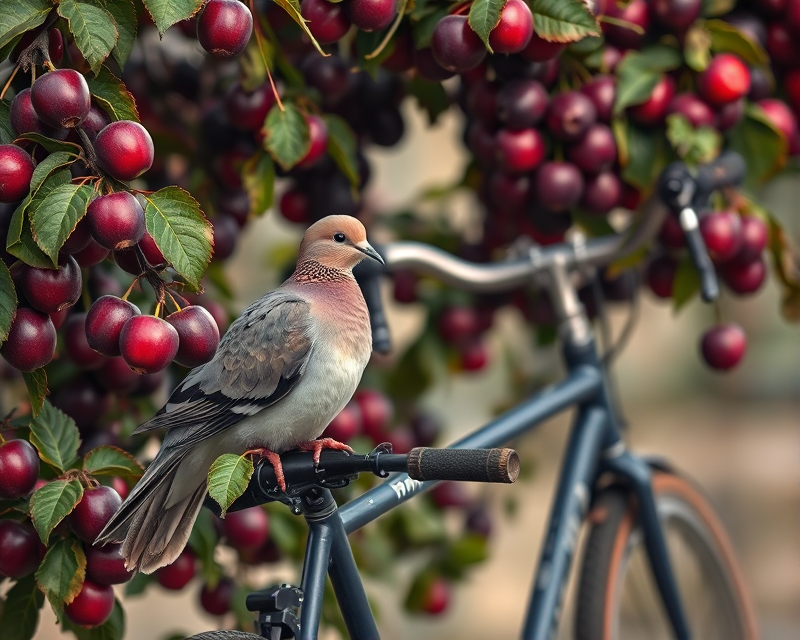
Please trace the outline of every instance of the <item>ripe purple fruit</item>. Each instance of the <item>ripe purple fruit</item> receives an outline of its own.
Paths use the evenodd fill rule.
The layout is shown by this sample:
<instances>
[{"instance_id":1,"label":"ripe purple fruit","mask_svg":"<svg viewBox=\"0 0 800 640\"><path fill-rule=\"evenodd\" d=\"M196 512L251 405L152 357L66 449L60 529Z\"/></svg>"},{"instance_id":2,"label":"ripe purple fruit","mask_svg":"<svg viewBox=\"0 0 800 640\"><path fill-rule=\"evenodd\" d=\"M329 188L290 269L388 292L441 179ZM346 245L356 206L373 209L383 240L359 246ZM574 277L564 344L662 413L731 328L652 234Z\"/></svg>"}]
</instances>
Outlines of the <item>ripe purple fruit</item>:
<instances>
[{"instance_id":1,"label":"ripe purple fruit","mask_svg":"<svg viewBox=\"0 0 800 640\"><path fill-rule=\"evenodd\" d=\"M708 126L714 126L716 120L716 116L710 107L693 93L684 93L673 97L668 107L668 114L679 114L683 116L690 122L693 127Z\"/></svg>"},{"instance_id":2,"label":"ripe purple fruit","mask_svg":"<svg viewBox=\"0 0 800 640\"><path fill-rule=\"evenodd\" d=\"M120 554L121 544L108 544L100 547L91 546L85 549L86 557L86 577L99 584L104 585L120 584L128 581L133 577L133 573L125 569L125 558Z\"/></svg>"},{"instance_id":3,"label":"ripe purple fruit","mask_svg":"<svg viewBox=\"0 0 800 640\"><path fill-rule=\"evenodd\" d=\"M767 245L769 237L769 232L766 224L759 218L752 216L746 216L741 218L741 237L742 243L739 251L734 258L738 262L745 263L752 262L758 259Z\"/></svg>"},{"instance_id":4,"label":"ripe purple fruit","mask_svg":"<svg viewBox=\"0 0 800 640\"><path fill-rule=\"evenodd\" d=\"M39 118L48 125L55 127L71 128L80 125L86 117L91 106L91 97L89 89L83 75L72 69L56 69L41 76L34 82L31 88L31 102Z\"/></svg>"},{"instance_id":5,"label":"ripe purple fruit","mask_svg":"<svg viewBox=\"0 0 800 640\"><path fill-rule=\"evenodd\" d=\"M574 164L567 162L549 161L542 164L538 170L534 179L534 188L539 204L547 210L555 212L565 211L577 204L583 194L584 182L580 171Z\"/></svg>"},{"instance_id":6,"label":"ripe purple fruit","mask_svg":"<svg viewBox=\"0 0 800 640\"><path fill-rule=\"evenodd\" d=\"M253 29L253 18L248 8L243 3L236 0L208 0L197 19L197 39L205 50L217 56L224 57L236 56L243 51L249 40Z\"/></svg>"},{"instance_id":7,"label":"ripe purple fruit","mask_svg":"<svg viewBox=\"0 0 800 640\"><path fill-rule=\"evenodd\" d=\"M82 288L82 278L79 265L70 254L60 256L57 270L32 267L28 265L23 265L21 273L22 291L32 306L45 313L55 313L75 304L80 296Z\"/></svg>"},{"instance_id":8,"label":"ripe purple fruit","mask_svg":"<svg viewBox=\"0 0 800 640\"><path fill-rule=\"evenodd\" d=\"M566 48L566 44L557 42L553 42L545 40L533 32L527 44L520 53L522 57L532 62L543 62L551 60L560 54Z\"/></svg>"},{"instance_id":9,"label":"ripe purple fruit","mask_svg":"<svg viewBox=\"0 0 800 640\"><path fill-rule=\"evenodd\" d=\"M111 250L117 250L130 247L138 243L145 234L145 218L143 209L134 195L126 191L121 191L95 198L89 205L86 213L94 239L102 246Z\"/></svg>"},{"instance_id":10,"label":"ripe purple fruit","mask_svg":"<svg viewBox=\"0 0 800 640\"><path fill-rule=\"evenodd\" d=\"M649 98L642 103L629 108L629 112L632 119L639 124L648 127L652 127L660 125L666 117L670 103L675 93L675 81L669 76L663 76L653 89Z\"/></svg>"},{"instance_id":11,"label":"ripe purple fruit","mask_svg":"<svg viewBox=\"0 0 800 640\"><path fill-rule=\"evenodd\" d=\"M710 367L719 370L729 370L738 364L746 352L746 336L742 328L735 324L722 324L711 328L704 333L701 339L700 348L703 358Z\"/></svg>"},{"instance_id":12,"label":"ripe purple fruit","mask_svg":"<svg viewBox=\"0 0 800 640\"><path fill-rule=\"evenodd\" d=\"M21 523L10 520L0 520L0 574L14 579L21 578L32 573L38 566L40 545L37 533L29 523Z\"/></svg>"},{"instance_id":13,"label":"ripe purple fruit","mask_svg":"<svg viewBox=\"0 0 800 640\"><path fill-rule=\"evenodd\" d=\"M179 346L174 361L185 367L195 367L205 363L213 358L220 339L219 329L213 317L204 307L197 305L190 305L168 316L165 320L176 329L179 337Z\"/></svg>"},{"instance_id":14,"label":"ripe purple fruit","mask_svg":"<svg viewBox=\"0 0 800 640\"><path fill-rule=\"evenodd\" d=\"M21 498L31 493L37 480L40 466L37 452L28 441L19 439L5 441L0 447L0 498L7 500Z\"/></svg>"},{"instance_id":15,"label":"ripe purple fruit","mask_svg":"<svg viewBox=\"0 0 800 640\"><path fill-rule=\"evenodd\" d=\"M259 506L228 513L222 523L224 534L229 544L237 549L256 549L266 542L269 534L269 520L266 512Z\"/></svg>"},{"instance_id":16,"label":"ripe purple fruit","mask_svg":"<svg viewBox=\"0 0 800 640\"><path fill-rule=\"evenodd\" d=\"M458 73L463 73L478 66L486 56L486 49L482 41L469 25L467 16L455 15L448 15L439 20L434 30L431 42L431 48L435 59L439 65L448 70Z\"/></svg>"},{"instance_id":17,"label":"ripe purple fruit","mask_svg":"<svg viewBox=\"0 0 800 640\"><path fill-rule=\"evenodd\" d=\"M17 311L9 332L8 339L0 347L0 354L5 358L7 362L20 371L32 371L44 366L52 360L56 346L56 331L52 321L48 315L32 309L21 307Z\"/></svg>"},{"instance_id":18,"label":"ripe purple fruit","mask_svg":"<svg viewBox=\"0 0 800 640\"><path fill-rule=\"evenodd\" d=\"M702 217L700 221L700 230L711 258L717 264L723 263L733 258L738 252L742 244L741 229L741 219L735 212L723 211L711 213Z\"/></svg>"},{"instance_id":19,"label":"ripe purple fruit","mask_svg":"<svg viewBox=\"0 0 800 640\"><path fill-rule=\"evenodd\" d=\"M107 113L98 107L92 106L89 111L86 118L81 125L81 129L85 132L91 141L95 140L98 133L109 124L111 121Z\"/></svg>"},{"instance_id":20,"label":"ripe purple fruit","mask_svg":"<svg viewBox=\"0 0 800 640\"><path fill-rule=\"evenodd\" d=\"M515 131L504 129L499 130L495 137L497 161L500 167L508 173L517 174L529 172L538 166L544 157L545 153L545 143L539 131L533 127Z\"/></svg>"},{"instance_id":21,"label":"ripe purple fruit","mask_svg":"<svg viewBox=\"0 0 800 640\"><path fill-rule=\"evenodd\" d=\"M66 321L64 327L64 345L68 356L79 368L86 370L97 369L104 363L105 357L90 347L86 335L86 313L72 313Z\"/></svg>"},{"instance_id":22,"label":"ripe purple fruit","mask_svg":"<svg viewBox=\"0 0 800 640\"><path fill-rule=\"evenodd\" d=\"M575 91L569 91L556 95L550 103L546 119L547 126L554 136L561 140L569 142L576 141L581 138L596 120L597 113L593 103L585 94Z\"/></svg>"},{"instance_id":23,"label":"ripe purple fruit","mask_svg":"<svg viewBox=\"0 0 800 640\"><path fill-rule=\"evenodd\" d=\"M193 552L187 547L178 557L173 563L159 569L155 574L160 585L166 589L171 590L182 590L194 577L196 573L196 558Z\"/></svg>"},{"instance_id":24,"label":"ripe purple fruit","mask_svg":"<svg viewBox=\"0 0 800 640\"><path fill-rule=\"evenodd\" d=\"M200 603L203 609L210 614L220 616L229 612L231 607L231 602L235 589L235 584L230 578L224 577L213 587L207 584L204 585L200 593Z\"/></svg>"},{"instance_id":25,"label":"ripe purple fruit","mask_svg":"<svg viewBox=\"0 0 800 640\"><path fill-rule=\"evenodd\" d=\"M380 30L388 27L397 14L398 8L398 4L397 0L346 0L343 3L345 11L351 22L364 31Z\"/></svg>"},{"instance_id":26,"label":"ripe purple fruit","mask_svg":"<svg viewBox=\"0 0 800 640\"><path fill-rule=\"evenodd\" d=\"M750 262L740 262L736 260L727 263L722 267L721 271L724 281L732 291L740 295L746 295L754 293L760 289L766 279L767 271L766 265L762 256L761 256Z\"/></svg>"},{"instance_id":27,"label":"ripe purple fruit","mask_svg":"<svg viewBox=\"0 0 800 640\"><path fill-rule=\"evenodd\" d=\"M9 203L19 200L28 195L30 184L34 169L33 159L24 149L12 144L0 145L0 202Z\"/></svg>"},{"instance_id":28,"label":"ripe purple fruit","mask_svg":"<svg viewBox=\"0 0 800 640\"><path fill-rule=\"evenodd\" d=\"M343 3L332 3L325 0L301 0L301 12L304 18L308 21L307 25L310 31L320 44L331 44L340 40L349 30L352 24L343 7Z\"/></svg>"},{"instance_id":29,"label":"ripe purple fruit","mask_svg":"<svg viewBox=\"0 0 800 640\"><path fill-rule=\"evenodd\" d=\"M71 603L64 605L64 612L66 617L75 624L85 627L95 627L106 621L112 613L114 606L114 592L111 586L97 584L87 578L83 583L81 590Z\"/></svg>"},{"instance_id":30,"label":"ripe purple fruit","mask_svg":"<svg viewBox=\"0 0 800 640\"><path fill-rule=\"evenodd\" d=\"M111 295L104 295L95 301L87 314L86 323L86 336L88 344L95 350L104 355L111 357L120 355L120 334L123 326L131 317L140 315L140 310L131 303Z\"/></svg>"},{"instance_id":31,"label":"ripe purple fruit","mask_svg":"<svg viewBox=\"0 0 800 640\"><path fill-rule=\"evenodd\" d=\"M582 138L566 148L566 157L583 171L589 174L596 174L610 169L617 160L617 148L615 139L610 127L602 123L595 123L590 127Z\"/></svg>"},{"instance_id":32,"label":"ripe purple fruit","mask_svg":"<svg viewBox=\"0 0 800 640\"><path fill-rule=\"evenodd\" d=\"M100 486L93 489L87 489L69 516L70 525L74 533L82 540L88 544L92 544L122 503L122 499L114 489L106 486Z\"/></svg>"},{"instance_id":33,"label":"ripe purple fruit","mask_svg":"<svg viewBox=\"0 0 800 640\"><path fill-rule=\"evenodd\" d=\"M547 111L549 102L549 98L546 90L542 84L536 80L530 79L517 79L504 84L496 96L496 109L497 117L505 124L506 128L516 130L531 127L539 123Z\"/></svg>"},{"instance_id":34,"label":"ripe purple fruit","mask_svg":"<svg viewBox=\"0 0 800 640\"><path fill-rule=\"evenodd\" d=\"M126 363L137 373L154 373L163 369L171 363L177 353L179 345L179 337L175 328L163 319L150 315L136 315L129 319L122 328L119 341L121 354Z\"/></svg>"},{"instance_id":35,"label":"ripe purple fruit","mask_svg":"<svg viewBox=\"0 0 800 640\"><path fill-rule=\"evenodd\" d=\"M257 131L262 127L269 111L276 102L270 83L264 83L251 92L245 91L241 84L236 82L227 93L224 104L225 110L232 125L237 128L243 130Z\"/></svg>"},{"instance_id":36,"label":"ripe purple fruit","mask_svg":"<svg viewBox=\"0 0 800 640\"><path fill-rule=\"evenodd\" d=\"M615 76L607 75L600 75L595 77L581 88L581 92L591 100L596 108L598 120L608 123L611 119L616 95L616 80Z\"/></svg>"},{"instance_id":37,"label":"ripe purple fruit","mask_svg":"<svg viewBox=\"0 0 800 640\"><path fill-rule=\"evenodd\" d=\"M11 102L10 109L10 121L16 135L32 132L38 133L52 137L53 132L52 128L43 123L37 114L31 102L31 92L30 88L25 88L17 93Z\"/></svg>"},{"instance_id":38,"label":"ripe purple fruit","mask_svg":"<svg viewBox=\"0 0 800 640\"><path fill-rule=\"evenodd\" d=\"M509 0L501 11L498 24L492 29L489 35L489 43L495 53L510 54L521 52L527 46L533 34L533 18L530 8L521 0Z\"/></svg>"},{"instance_id":39,"label":"ripe purple fruit","mask_svg":"<svg viewBox=\"0 0 800 640\"><path fill-rule=\"evenodd\" d=\"M677 30L683 30L689 27L699 15L701 10L702 0L652 0L649 4L651 14L662 24Z\"/></svg>"},{"instance_id":40,"label":"ripe purple fruit","mask_svg":"<svg viewBox=\"0 0 800 640\"><path fill-rule=\"evenodd\" d=\"M102 169L116 179L125 181L132 180L146 171L151 167L154 157L153 141L146 129L140 123L124 120L113 122L102 129L97 135L94 142L98 161Z\"/></svg>"},{"instance_id":41,"label":"ripe purple fruit","mask_svg":"<svg viewBox=\"0 0 800 640\"><path fill-rule=\"evenodd\" d=\"M721 53L714 57L708 66L698 77L697 81L698 93L710 104L718 106L737 100L747 95L750 88L750 73L748 68L740 58L733 54L727 53Z\"/></svg>"},{"instance_id":42,"label":"ripe purple fruit","mask_svg":"<svg viewBox=\"0 0 800 640\"><path fill-rule=\"evenodd\" d=\"M324 120L317 116L313 115L306 115L305 117L309 130L310 144L308 152L298 164L301 167L310 167L320 160L327 150L328 134L327 127Z\"/></svg>"},{"instance_id":43,"label":"ripe purple fruit","mask_svg":"<svg viewBox=\"0 0 800 640\"><path fill-rule=\"evenodd\" d=\"M622 192L622 184L616 174L610 171L606 171L590 178L586 181L584 191L580 203L583 208L587 211L594 214L605 214L620 203Z\"/></svg>"},{"instance_id":44,"label":"ripe purple fruit","mask_svg":"<svg viewBox=\"0 0 800 640\"><path fill-rule=\"evenodd\" d=\"M602 22L602 28L603 34L610 43L624 49L636 49L640 47L648 29L650 19L647 0L635 0L625 5L619 5L613 0L606 3L605 15L617 19L621 23ZM641 28L638 32L634 30L624 23L630 23Z\"/></svg>"}]
</instances>

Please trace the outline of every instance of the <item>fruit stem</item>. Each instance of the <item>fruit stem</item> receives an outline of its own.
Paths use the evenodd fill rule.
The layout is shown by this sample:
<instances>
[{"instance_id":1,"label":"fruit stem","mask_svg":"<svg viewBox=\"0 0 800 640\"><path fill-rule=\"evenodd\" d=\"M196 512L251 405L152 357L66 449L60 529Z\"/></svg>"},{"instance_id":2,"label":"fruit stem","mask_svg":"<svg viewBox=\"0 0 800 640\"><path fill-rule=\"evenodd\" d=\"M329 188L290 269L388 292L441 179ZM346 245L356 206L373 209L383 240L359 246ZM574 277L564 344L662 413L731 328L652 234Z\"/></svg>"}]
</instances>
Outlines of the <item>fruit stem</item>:
<instances>
[{"instance_id":1,"label":"fruit stem","mask_svg":"<svg viewBox=\"0 0 800 640\"><path fill-rule=\"evenodd\" d=\"M408 0L401 0L397 16L381 42L374 51L364 56L365 59L370 60L378 56L386 47L397 30L401 22L405 15L405 11Z\"/></svg>"},{"instance_id":2,"label":"fruit stem","mask_svg":"<svg viewBox=\"0 0 800 640\"><path fill-rule=\"evenodd\" d=\"M181 311L181 307L178 303L175 298L169 290L168 291L167 289L166 294L174 306L175 306L177 311Z\"/></svg>"},{"instance_id":3,"label":"fruit stem","mask_svg":"<svg viewBox=\"0 0 800 640\"><path fill-rule=\"evenodd\" d=\"M639 35L644 35L645 31L641 26L632 22L622 19L605 15L601 15L597 17L598 22L603 22L614 26L618 26L622 28L628 29Z\"/></svg>"},{"instance_id":4,"label":"fruit stem","mask_svg":"<svg viewBox=\"0 0 800 640\"><path fill-rule=\"evenodd\" d=\"M10 85L18 71L20 67L16 65L13 70L1 92L0 93L0 100L3 99Z\"/></svg>"},{"instance_id":5,"label":"fruit stem","mask_svg":"<svg viewBox=\"0 0 800 640\"><path fill-rule=\"evenodd\" d=\"M86 153L86 158L93 172L103 175L99 170L97 163L97 157L92 143L88 136L81 126L74 127L77 132Z\"/></svg>"},{"instance_id":6,"label":"fruit stem","mask_svg":"<svg viewBox=\"0 0 800 640\"><path fill-rule=\"evenodd\" d=\"M136 276L131 284L126 291L122 297L121 295L121 299L127 301L127 299L130 294L139 281L140 277L142 276Z\"/></svg>"}]
</instances>

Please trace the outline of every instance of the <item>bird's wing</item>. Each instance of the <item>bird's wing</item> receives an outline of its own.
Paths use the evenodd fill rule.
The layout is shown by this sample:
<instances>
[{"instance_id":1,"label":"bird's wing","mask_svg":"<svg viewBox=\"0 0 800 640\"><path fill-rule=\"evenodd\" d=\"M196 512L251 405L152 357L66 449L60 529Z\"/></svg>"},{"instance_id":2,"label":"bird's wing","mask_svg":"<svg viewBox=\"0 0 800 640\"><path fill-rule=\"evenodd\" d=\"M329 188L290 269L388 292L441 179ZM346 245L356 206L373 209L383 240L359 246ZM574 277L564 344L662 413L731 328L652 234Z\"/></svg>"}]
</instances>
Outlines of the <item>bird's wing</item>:
<instances>
[{"instance_id":1,"label":"bird's wing","mask_svg":"<svg viewBox=\"0 0 800 640\"><path fill-rule=\"evenodd\" d=\"M252 305L230 326L211 361L191 371L170 397L166 405L150 420L136 429L135 433L169 427L169 446L188 446L214 435L273 404L286 395L297 383L304 373L313 344L308 301L277 289Z\"/></svg>"}]
</instances>

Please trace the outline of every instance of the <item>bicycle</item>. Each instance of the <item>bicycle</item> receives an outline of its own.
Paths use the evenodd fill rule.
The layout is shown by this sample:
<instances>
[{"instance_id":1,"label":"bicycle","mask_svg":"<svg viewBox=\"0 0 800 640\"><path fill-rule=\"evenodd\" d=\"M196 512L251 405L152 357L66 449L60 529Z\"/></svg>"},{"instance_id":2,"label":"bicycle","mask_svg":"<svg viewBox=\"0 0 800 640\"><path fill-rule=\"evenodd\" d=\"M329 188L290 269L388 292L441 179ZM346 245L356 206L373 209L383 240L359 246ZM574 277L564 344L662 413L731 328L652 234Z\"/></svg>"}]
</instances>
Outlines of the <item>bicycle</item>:
<instances>
[{"instance_id":1,"label":"bicycle","mask_svg":"<svg viewBox=\"0 0 800 640\"><path fill-rule=\"evenodd\" d=\"M668 210L678 217L700 277L702 297L709 302L718 296L718 283L699 230L697 212L714 190L732 186L745 176L743 158L728 152L692 174L681 162L668 166L659 180L659 198L652 198L633 233L532 248L524 255L499 264L471 264L424 244L401 242L379 248L389 269L402 268L430 274L454 286L477 292L502 292L536 282L548 290L557 316L567 378L545 389L443 450L419 449L404 457L379 449L368 456L326 452L315 470L310 455L292 451L282 456L289 493L278 492L271 465L259 465L247 492L232 508L242 508L278 499L308 521L309 535L300 588L284 585L248 596L247 608L258 613L257 634L221 631L193 635L191 640L309 639L317 637L326 572L330 577L349 635L355 639L380 637L346 536L432 486L438 479L513 481L519 463L512 450L492 450L533 429L546 419L570 407L579 408L568 441L522 631L522 638L538 640L554 637L559 621L563 594L582 526L588 526L578 581L575 633L577 640L648 638L753 640L759 637L753 608L725 530L701 492L663 460L637 456L624 446L620 416L613 400L605 364L595 344L593 328L579 299L572 274L585 274L636 250L655 236ZM375 348L383 352L390 343L374 270L363 274L362 286L371 311ZM328 489L345 485L364 470L384 477L391 471L404 471L339 508ZM661 607L636 611L628 598L638 595L638 586L630 583L636 571L649 569ZM655 618L645 622L631 614Z\"/></svg>"}]
</instances>

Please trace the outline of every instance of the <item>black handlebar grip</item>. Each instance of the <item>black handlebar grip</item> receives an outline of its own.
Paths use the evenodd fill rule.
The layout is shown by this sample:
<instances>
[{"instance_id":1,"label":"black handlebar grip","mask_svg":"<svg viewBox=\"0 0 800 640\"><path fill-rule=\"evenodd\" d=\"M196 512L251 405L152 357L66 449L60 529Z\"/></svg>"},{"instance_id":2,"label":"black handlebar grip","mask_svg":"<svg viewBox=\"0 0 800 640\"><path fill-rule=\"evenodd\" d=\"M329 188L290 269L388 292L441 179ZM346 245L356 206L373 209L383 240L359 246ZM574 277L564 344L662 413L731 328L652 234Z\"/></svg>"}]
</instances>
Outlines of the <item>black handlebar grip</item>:
<instances>
[{"instance_id":1,"label":"black handlebar grip","mask_svg":"<svg viewBox=\"0 0 800 640\"><path fill-rule=\"evenodd\" d=\"M694 179L696 184L696 193L691 204L696 208L704 207L714 190L737 185L745 179L747 170L746 163L741 154L733 151L725 151L713 162L699 167Z\"/></svg>"},{"instance_id":2,"label":"black handlebar grip","mask_svg":"<svg viewBox=\"0 0 800 640\"><path fill-rule=\"evenodd\" d=\"M386 268L375 260L367 259L362 261L352 270L360 286L369 310L373 344L373 350L382 354L391 352L391 337L384 311L380 288L380 280ZM376 250L380 253L380 246L375 246Z\"/></svg>"},{"instance_id":3,"label":"black handlebar grip","mask_svg":"<svg viewBox=\"0 0 800 640\"><path fill-rule=\"evenodd\" d=\"M699 228L697 226L685 231L685 236L687 244L691 257L700 277L700 282L701 296L705 302L711 302L717 299L719 295L719 282L713 265L710 258Z\"/></svg>"},{"instance_id":4,"label":"black handlebar grip","mask_svg":"<svg viewBox=\"0 0 800 640\"><path fill-rule=\"evenodd\" d=\"M483 449L438 449L423 447L418 447L411 450L408 455L408 473L411 478L423 481L430 480L445 480L508 483L514 483L519 474L520 464L518 455L513 449L505 448Z\"/></svg>"}]
</instances>

